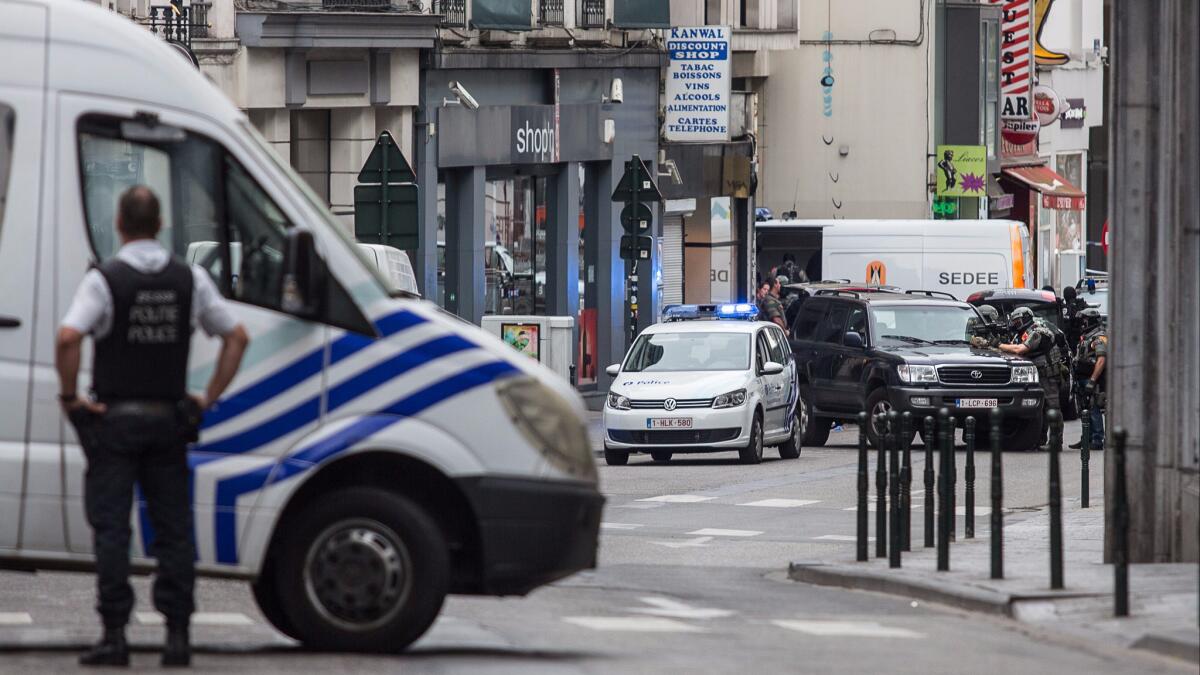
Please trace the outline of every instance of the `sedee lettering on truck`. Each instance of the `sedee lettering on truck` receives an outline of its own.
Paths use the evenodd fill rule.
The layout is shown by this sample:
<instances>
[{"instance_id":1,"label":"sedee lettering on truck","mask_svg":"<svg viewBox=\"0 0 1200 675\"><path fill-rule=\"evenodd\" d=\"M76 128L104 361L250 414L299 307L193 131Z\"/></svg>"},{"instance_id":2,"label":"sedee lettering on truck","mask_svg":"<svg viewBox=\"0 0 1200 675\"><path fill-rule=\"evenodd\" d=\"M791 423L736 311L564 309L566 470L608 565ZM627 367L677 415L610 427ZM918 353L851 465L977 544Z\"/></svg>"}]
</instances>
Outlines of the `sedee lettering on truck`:
<instances>
[{"instance_id":1,"label":"sedee lettering on truck","mask_svg":"<svg viewBox=\"0 0 1200 675\"><path fill-rule=\"evenodd\" d=\"M997 286L1001 286L1000 272L942 272L938 274L940 284L945 285L974 285Z\"/></svg>"}]
</instances>

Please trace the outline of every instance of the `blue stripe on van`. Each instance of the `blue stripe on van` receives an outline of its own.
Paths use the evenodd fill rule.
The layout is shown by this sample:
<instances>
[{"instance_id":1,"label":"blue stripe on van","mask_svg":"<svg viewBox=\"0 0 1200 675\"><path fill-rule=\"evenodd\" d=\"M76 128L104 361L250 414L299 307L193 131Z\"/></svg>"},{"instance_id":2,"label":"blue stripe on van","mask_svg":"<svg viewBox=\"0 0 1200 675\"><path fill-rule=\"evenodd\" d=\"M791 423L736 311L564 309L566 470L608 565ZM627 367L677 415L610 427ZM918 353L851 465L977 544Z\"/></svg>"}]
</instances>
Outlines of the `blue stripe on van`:
<instances>
[{"instance_id":1,"label":"blue stripe on van","mask_svg":"<svg viewBox=\"0 0 1200 675\"><path fill-rule=\"evenodd\" d=\"M207 429L232 419L266 402L311 377L320 373L324 362L324 347L314 350L251 385L232 394L221 401L219 406L205 413L202 428ZM375 343L375 338L353 333L347 333L330 344L330 366ZM423 318L407 309L380 318L374 325L383 338L426 322Z\"/></svg>"},{"instance_id":2,"label":"blue stripe on van","mask_svg":"<svg viewBox=\"0 0 1200 675\"><path fill-rule=\"evenodd\" d=\"M280 462L221 480L217 482L214 519L216 558L218 563L233 565L238 563L237 536L237 500L240 496L289 479L346 450L373 434L393 424L467 391L519 372L515 366L503 361L494 361L435 383L394 402L374 415L364 417L333 434L292 454Z\"/></svg>"}]
</instances>

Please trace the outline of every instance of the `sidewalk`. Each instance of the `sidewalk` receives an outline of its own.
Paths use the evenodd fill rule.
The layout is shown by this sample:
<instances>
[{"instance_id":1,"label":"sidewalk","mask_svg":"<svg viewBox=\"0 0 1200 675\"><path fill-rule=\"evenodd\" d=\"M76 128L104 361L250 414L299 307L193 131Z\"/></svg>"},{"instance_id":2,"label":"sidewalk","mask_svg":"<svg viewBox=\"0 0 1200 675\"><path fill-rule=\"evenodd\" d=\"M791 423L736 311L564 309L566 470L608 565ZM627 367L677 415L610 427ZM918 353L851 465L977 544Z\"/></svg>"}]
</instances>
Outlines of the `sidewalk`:
<instances>
[{"instance_id":1,"label":"sidewalk","mask_svg":"<svg viewBox=\"0 0 1200 675\"><path fill-rule=\"evenodd\" d=\"M960 523L957 542L950 544L950 572L936 572L936 548L923 549L922 523L913 521L913 551L903 554L903 569L889 569L887 558L875 558L871 542L871 561L793 562L788 573L794 581L896 594L975 611L997 614L1087 640L1149 650L1168 656L1200 662L1200 629L1197 625L1198 570L1196 563L1142 564L1130 566L1130 617L1113 618L1113 568L1102 563L1104 528L1102 499L1094 497L1090 509L1081 509L1077 500L1066 500L1063 509L1065 590L1053 591L1049 589L1049 509L1004 516L1004 580L990 580L990 542L986 518L977 519L976 539L964 539Z\"/></svg>"}]
</instances>

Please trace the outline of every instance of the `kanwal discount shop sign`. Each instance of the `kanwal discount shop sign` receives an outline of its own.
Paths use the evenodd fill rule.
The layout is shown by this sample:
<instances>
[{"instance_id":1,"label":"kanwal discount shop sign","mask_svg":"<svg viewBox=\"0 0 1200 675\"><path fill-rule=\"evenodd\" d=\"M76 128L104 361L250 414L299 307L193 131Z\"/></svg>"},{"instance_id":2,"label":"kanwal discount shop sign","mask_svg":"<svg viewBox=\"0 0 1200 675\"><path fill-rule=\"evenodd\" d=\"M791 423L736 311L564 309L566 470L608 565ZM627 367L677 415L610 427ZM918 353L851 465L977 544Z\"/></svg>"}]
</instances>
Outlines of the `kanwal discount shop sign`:
<instances>
[{"instance_id":1,"label":"kanwal discount shop sign","mask_svg":"<svg viewBox=\"0 0 1200 675\"><path fill-rule=\"evenodd\" d=\"M729 129L731 88L730 66L731 58L729 46L730 28L723 26L670 28L667 44L669 63L666 87L666 112L664 130L666 139L670 141L699 142L728 141L730 137Z\"/></svg>"}]
</instances>

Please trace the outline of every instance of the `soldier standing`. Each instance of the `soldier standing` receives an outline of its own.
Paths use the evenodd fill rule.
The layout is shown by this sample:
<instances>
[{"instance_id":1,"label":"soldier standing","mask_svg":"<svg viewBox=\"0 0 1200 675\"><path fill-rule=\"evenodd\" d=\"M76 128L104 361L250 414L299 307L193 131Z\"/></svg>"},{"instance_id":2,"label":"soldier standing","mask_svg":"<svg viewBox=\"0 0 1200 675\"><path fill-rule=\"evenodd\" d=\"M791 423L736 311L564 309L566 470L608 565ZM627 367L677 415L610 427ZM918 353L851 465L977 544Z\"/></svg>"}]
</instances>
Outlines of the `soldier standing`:
<instances>
[{"instance_id":1,"label":"soldier standing","mask_svg":"<svg viewBox=\"0 0 1200 675\"><path fill-rule=\"evenodd\" d=\"M1106 405L1106 368L1108 339L1101 314L1097 308L1088 308L1079 313L1080 327L1085 331L1080 343L1075 372L1080 383L1081 405L1089 410L1091 438L1090 446L1094 449L1102 449L1105 443L1104 422L1104 413ZM1069 447L1077 449L1082 447L1082 441Z\"/></svg>"},{"instance_id":2,"label":"soldier standing","mask_svg":"<svg viewBox=\"0 0 1200 675\"><path fill-rule=\"evenodd\" d=\"M999 345L999 349L1004 352L1027 358L1036 366L1044 395L1042 435L1044 441L1047 436L1049 428L1046 411L1060 408L1057 366L1053 361L1053 355L1057 351L1053 333L1044 325L1037 322L1031 309L1027 307L1018 307L1011 312L1008 319L1008 328L1012 331L1015 342Z\"/></svg>"},{"instance_id":3,"label":"soldier standing","mask_svg":"<svg viewBox=\"0 0 1200 675\"><path fill-rule=\"evenodd\" d=\"M124 631L134 604L134 592L128 581L131 511L135 481L146 499L154 536L151 554L159 561L153 592L154 605L164 616L168 634L161 661L164 666L190 665L189 623L194 607L194 553L186 444L196 436L202 411L223 392L236 374L249 337L235 320L206 271L178 260L155 239L161 227L159 200L148 187L135 185L121 195L115 224L123 245L115 256L86 274L63 321L57 338L56 357L62 407L75 428L87 459L84 489L86 514L93 531L99 610L105 631L100 642L79 659L82 666L127 666L130 660ZM185 385L193 324L221 338L223 344L205 395L189 395ZM82 340L90 333L95 344L91 398L78 396L77 385Z\"/></svg>"}]
</instances>

